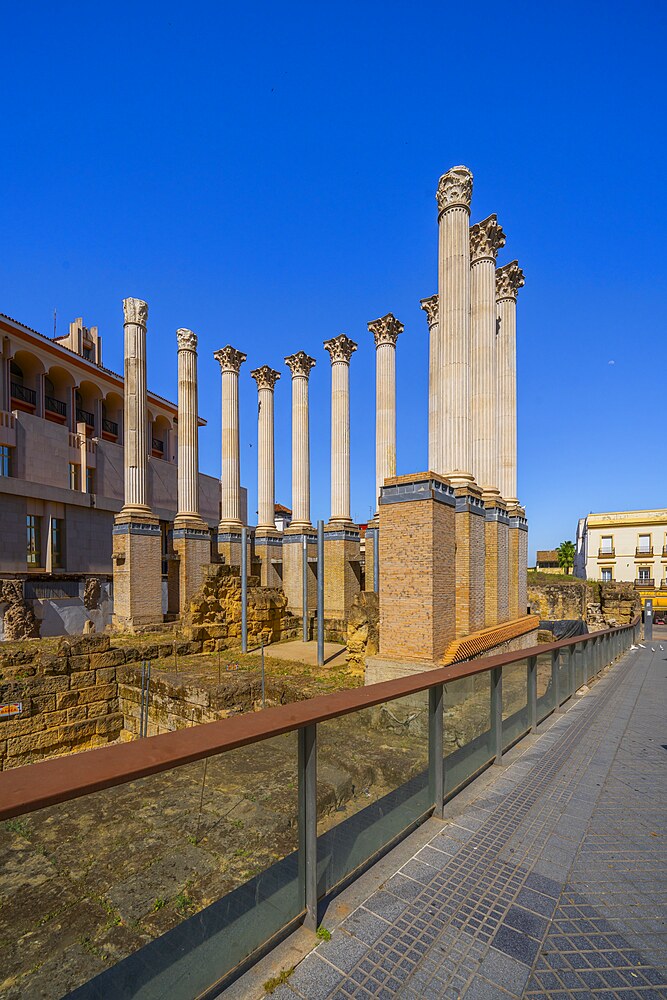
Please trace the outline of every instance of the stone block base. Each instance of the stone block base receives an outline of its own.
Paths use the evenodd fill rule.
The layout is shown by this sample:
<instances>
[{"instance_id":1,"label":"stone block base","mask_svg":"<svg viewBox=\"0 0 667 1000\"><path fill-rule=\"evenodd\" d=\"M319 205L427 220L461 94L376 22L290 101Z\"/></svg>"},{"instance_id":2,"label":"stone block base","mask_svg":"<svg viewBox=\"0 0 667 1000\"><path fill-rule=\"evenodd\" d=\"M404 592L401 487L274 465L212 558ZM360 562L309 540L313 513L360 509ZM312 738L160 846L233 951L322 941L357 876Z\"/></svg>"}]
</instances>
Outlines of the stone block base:
<instances>
[{"instance_id":1,"label":"stone block base","mask_svg":"<svg viewBox=\"0 0 667 1000\"><path fill-rule=\"evenodd\" d=\"M336 526L326 526L324 536L324 614L326 618L347 618L348 613L356 597L361 591L360 568L360 537L357 528L340 528Z\"/></svg>"},{"instance_id":2,"label":"stone block base","mask_svg":"<svg viewBox=\"0 0 667 1000\"><path fill-rule=\"evenodd\" d=\"M303 538L307 538L307 557L308 603L307 607L309 612L315 611L317 606L317 535L313 532L304 533L288 529L283 535L283 573L282 588L288 600L289 611L298 616L303 616L303 585L302 581L303 563Z\"/></svg>"},{"instance_id":3,"label":"stone block base","mask_svg":"<svg viewBox=\"0 0 667 1000\"><path fill-rule=\"evenodd\" d=\"M138 626L163 622L162 605L162 539L158 520L151 521L147 519L140 522L123 521L114 523L113 538L114 627L121 629L133 629Z\"/></svg>"},{"instance_id":4,"label":"stone block base","mask_svg":"<svg viewBox=\"0 0 667 1000\"><path fill-rule=\"evenodd\" d=\"M210 535L208 531L189 529L179 529L175 528L173 534L173 545L178 558L178 582L179 612L182 617L190 611L190 600L201 587L206 577L208 567L211 561Z\"/></svg>"},{"instance_id":5,"label":"stone block base","mask_svg":"<svg viewBox=\"0 0 667 1000\"><path fill-rule=\"evenodd\" d=\"M504 503L499 496L488 499L485 504L485 626L490 627L509 620L509 557L508 548L509 520Z\"/></svg>"},{"instance_id":6,"label":"stone block base","mask_svg":"<svg viewBox=\"0 0 667 1000\"><path fill-rule=\"evenodd\" d=\"M283 538L281 534L265 534L256 532L255 536L254 549L255 556L259 563L259 572L261 587L283 588Z\"/></svg>"}]
</instances>

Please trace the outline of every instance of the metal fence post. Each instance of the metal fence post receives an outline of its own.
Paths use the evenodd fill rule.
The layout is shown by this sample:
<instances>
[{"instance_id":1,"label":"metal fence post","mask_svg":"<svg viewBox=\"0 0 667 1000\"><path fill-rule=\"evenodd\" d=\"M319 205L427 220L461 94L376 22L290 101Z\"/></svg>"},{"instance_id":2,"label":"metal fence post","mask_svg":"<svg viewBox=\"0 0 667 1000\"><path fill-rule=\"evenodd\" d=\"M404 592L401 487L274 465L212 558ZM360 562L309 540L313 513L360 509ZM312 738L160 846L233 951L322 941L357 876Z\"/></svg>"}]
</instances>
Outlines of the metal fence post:
<instances>
[{"instance_id":1,"label":"metal fence post","mask_svg":"<svg viewBox=\"0 0 667 1000\"><path fill-rule=\"evenodd\" d=\"M442 818L443 814L444 794L444 756L443 733L443 685L439 684L429 689L429 788L434 807L433 815L438 818Z\"/></svg>"},{"instance_id":2,"label":"metal fence post","mask_svg":"<svg viewBox=\"0 0 667 1000\"><path fill-rule=\"evenodd\" d=\"M325 570L324 559L324 524L323 520L318 520L317 535L317 652L318 666L324 666L324 574Z\"/></svg>"},{"instance_id":3,"label":"metal fence post","mask_svg":"<svg viewBox=\"0 0 667 1000\"><path fill-rule=\"evenodd\" d=\"M576 671L576 645L568 648L568 686L569 692L568 697L573 697L576 691L576 679L575 675Z\"/></svg>"},{"instance_id":4,"label":"metal fence post","mask_svg":"<svg viewBox=\"0 0 667 1000\"><path fill-rule=\"evenodd\" d=\"M560 688L560 650L553 650L551 656L552 682L552 686L554 693L555 702L554 707L554 711L558 711L560 708L561 695Z\"/></svg>"},{"instance_id":5,"label":"metal fence post","mask_svg":"<svg viewBox=\"0 0 667 1000\"><path fill-rule=\"evenodd\" d=\"M298 866L301 897L306 913L304 924L308 929L315 931L317 926L317 724L310 724L298 729L298 778L299 800L299 847Z\"/></svg>"},{"instance_id":6,"label":"metal fence post","mask_svg":"<svg viewBox=\"0 0 667 1000\"><path fill-rule=\"evenodd\" d=\"M527 671L527 687L529 714L531 732L535 733L537 726L537 656L532 656L528 658Z\"/></svg>"},{"instance_id":7,"label":"metal fence post","mask_svg":"<svg viewBox=\"0 0 667 1000\"><path fill-rule=\"evenodd\" d=\"M500 763L502 756L502 667L496 667L491 670L491 722L493 738L495 743L495 763Z\"/></svg>"},{"instance_id":8,"label":"metal fence post","mask_svg":"<svg viewBox=\"0 0 667 1000\"><path fill-rule=\"evenodd\" d=\"M307 547L308 539L304 533L302 540L302 635L303 642L307 642L309 638L308 633L308 557Z\"/></svg>"},{"instance_id":9,"label":"metal fence post","mask_svg":"<svg viewBox=\"0 0 667 1000\"><path fill-rule=\"evenodd\" d=\"M243 526L241 532L241 611L242 653L247 653L248 640L247 627L247 527Z\"/></svg>"}]
</instances>

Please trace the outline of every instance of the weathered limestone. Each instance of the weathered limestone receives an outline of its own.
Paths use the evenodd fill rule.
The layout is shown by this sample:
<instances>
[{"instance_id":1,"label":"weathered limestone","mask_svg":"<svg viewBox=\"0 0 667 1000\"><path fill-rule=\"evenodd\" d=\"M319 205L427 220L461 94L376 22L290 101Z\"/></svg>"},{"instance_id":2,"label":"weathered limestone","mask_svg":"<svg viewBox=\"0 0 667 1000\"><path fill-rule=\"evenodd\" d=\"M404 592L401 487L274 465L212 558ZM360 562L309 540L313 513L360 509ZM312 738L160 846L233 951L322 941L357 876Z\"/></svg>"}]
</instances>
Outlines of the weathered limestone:
<instances>
[{"instance_id":1,"label":"weathered limestone","mask_svg":"<svg viewBox=\"0 0 667 1000\"><path fill-rule=\"evenodd\" d=\"M125 441L124 452L125 494L123 507L114 520L113 535L114 621L115 627L131 629L138 625L150 624L162 621L161 535L159 521L148 504L147 489L148 447L148 428L146 386L146 329L148 306L144 301L133 298L124 299L124 342L125 364L124 429Z\"/></svg>"},{"instance_id":2,"label":"weathered limestone","mask_svg":"<svg viewBox=\"0 0 667 1000\"><path fill-rule=\"evenodd\" d=\"M455 635L455 498L453 488L442 477L426 472L390 479L381 491L379 516L380 520L379 544L380 560L380 656L432 663L441 660Z\"/></svg>"},{"instance_id":3,"label":"weathered limestone","mask_svg":"<svg viewBox=\"0 0 667 1000\"><path fill-rule=\"evenodd\" d=\"M497 251L505 245L505 234L498 224L496 215L492 215L485 220L472 226L470 230L471 272L471 367L472 439L472 472L478 484L486 491L498 488L498 440L496 332L497 328L495 266Z\"/></svg>"},{"instance_id":4,"label":"weathered limestone","mask_svg":"<svg viewBox=\"0 0 667 1000\"><path fill-rule=\"evenodd\" d=\"M436 194L439 227L438 290L439 319L434 356L441 359L441 371L435 386L436 400L433 407L440 415L439 453L435 455L434 471L441 475L456 474L471 475L470 365L470 259L469 220L473 175L464 165L452 168L440 178Z\"/></svg>"},{"instance_id":5,"label":"weathered limestone","mask_svg":"<svg viewBox=\"0 0 667 1000\"><path fill-rule=\"evenodd\" d=\"M239 406L238 383L240 367L248 356L228 345L214 353L214 358L220 363L222 388L222 426L221 515L217 539L218 553L227 563L239 565L241 558L240 548L242 523L241 518L239 418Z\"/></svg>"},{"instance_id":6,"label":"weathered limestone","mask_svg":"<svg viewBox=\"0 0 667 1000\"><path fill-rule=\"evenodd\" d=\"M197 336L190 330L182 328L176 331L178 350L178 510L174 521L173 536L173 546L178 559L178 604L181 617L188 612L191 598L200 588L211 560L209 526L200 516L199 507L198 412L197 354Z\"/></svg>"},{"instance_id":7,"label":"weathered limestone","mask_svg":"<svg viewBox=\"0 0 667 1000\"><path fill-rule=\"evenodd\" d=\"M516 304L518 289L524 285L524 275L516 260L496 270L496 293L498 328L497 343L497 372L499 455L499 478L498 487L502 496L510 506L518 504L517 493L517 428L516 405Z\"/></svg>"},{"instance_id":8,"label":"weathered limestone","mask_svg":"<svg viewBox=\"0 0 667 1000\"><path fill-rule=\"evenodd\" d=\"M442 394L439 387L442 368L442 346L439 334L439 307L437 295L433 295L420 301L420 306L425 311L429 330L429 382L428 405L428 463L429 469L435 469L442 451L442 433L443 429L441 409L442 403Z\"/></svg>"},{"instance_id":9,"label":"weathered limestone","mask_svg":"<svg viewBox=\"0 0 667 1000\"><path fill-rule=\"evenodd\" d=\"M274 388L281 374L265 365L250 372L257 384L258 394L258 524L255 533L255 552L261 561L260 577L262 587L280 587L282 583L282 535L275 525L275 469L274 446Z\"/></svg>"},{"instance_id":10,"label":"weathered limestone","mask_svg":"<svg viewBox=\"0 0 667 1000\"><path fill-rule=\"evenodd\" d=\"M352 354L358 346L343 333L337 337L325 342L324 347L330 354L332 371L331 432L331 515L325 530L325 570L324 590L325 618L345 618L360 588L360 571L359 534L350 517L350 430L349 363Z\"/></svg>"},{"instance_id":11,"label":"weathered limestone","mask_svg":"<svg viewBox=\"0 0 667 1000\"><path fill-rule=\"evenodd\" d=\"M310 507L310 449L309 426L309 375L316 362L302 350L284 359L291 372L292 394L292 522L283 534L283 578L282 585L292 611L300 616L303 612L303 539L306 538L306 561L308 596L308 610L316 609L316 532L311 522Z\"/></svg>"},{"instance_id":12,"label":"weathered limestone","mask_svg":"<svg viewBox=\"0 0 667 1000\"><path fill-rule=\"evenodd\" d=\"M403 332L405 326L391 314L387 315L368 323L368 329L373 334L376 350L376 505L385 479L396 475L396 344L399 334Z\"/></svg>"}]
</instances>

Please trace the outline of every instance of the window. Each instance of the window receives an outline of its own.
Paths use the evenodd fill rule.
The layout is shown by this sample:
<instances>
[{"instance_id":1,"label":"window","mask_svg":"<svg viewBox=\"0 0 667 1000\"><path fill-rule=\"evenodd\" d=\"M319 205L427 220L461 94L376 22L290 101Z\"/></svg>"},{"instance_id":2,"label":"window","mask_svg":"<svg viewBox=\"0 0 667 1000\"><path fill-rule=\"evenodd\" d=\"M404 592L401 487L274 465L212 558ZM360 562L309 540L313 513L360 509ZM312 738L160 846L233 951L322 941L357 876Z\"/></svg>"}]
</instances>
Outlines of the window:
<instances>
[{"instance_id":1,"label":"window","mask_svg":"<svg viewBox=\"0 0 667 1000\"><path fill-rule=\"evenodd\" d=\"M12 473L12 449L8 446L0 446L0 477L11 477Z\"/></svg>"},{"instance_id":2,"label":"window","mask_svg":"<svg viewBox=\"0 0 667 1000\"><path fill-rule=\"evenodd\" d=\"M23 380L23 372L19 365L13 360L10 363L10 372L13 379L18 380Z\"/></svg>"},{"instance_id":3,"label":"window","mask_svg":"<svg viewBox=\"0 0 667 1000\"><path fill-rule=\"evenodd\" d=\"M51 561L53 569L59 568L63 568L64 562L64 519L54 517L51 521Z\"/></svg>"},{"instance_id":4,"label":"window","mask_svg":"<svg viewBox=\"0 0 667 1000\"><path fill-rule=\"evenodd\" d=\"M611 554L613 551L613 536L601 536L600 551L602 553Z\"/></svg>"},{"instance_id":5,"label":"window","mask_svg":"<svg viewBox=\"0 0 667 1000\"><path fill-rule=\"evenodd\" d=\"M638 571L638 579L644 581L648 581L650 578L650 574L651 570L650 567L640 567Z\"/></svg>"},{"instance_id":6,"label":"window","mask_svg":"<svg viewBox=\"0 0 667 1000\"><path fill-rule=\"evenodd\" d=\"M84 347L83 350L83 357L88 360L92 360L93 356L93 353L92 348L88 347Z\"/></svg>"},{"instance_id":7,"label":"window","mask_svg":"<svg viewBox=\"0 0 667 1000\"><path fill-rule=\"evenodd\" d=\"M637 551L643 553L649 553L651 550L651 534L640 534L638 537Z\"/></svg>"},{"instance_id":8,"label":"window","mask_svg":"<svg viewBox=\"0 0 667 1000\"><path fill-rule=\"evenodd\" d=\"M70 483L69 487L71 490L80 491L81 487L80 465L73 463L69 463L69 477Z\"/></svg>"},{"instance_id":9,"label":"window","mask_svg":"<svg viewBox=\"0 0 667 1000\"><path fill-rule=\"evenodd\" d=\"M601 582L612 582L612 570L609 566L601 569Z\"/></svg>"},{"instance_id":10,"label":"window","mask_svg":"<svg viewBox=\"0 0 667 1000\"><path fill-rule=\"evenodd\" d=\"M95 493L95 470L87 467L86 472L86 493Z\"/></svg>"},{"instance_id":11,"label":"window","mask_svg":"<svg viewBox=\"0 0 667 1000\"><path fill-rule=\"evenodd\" d=\"M27 515L26 521L27 529L27 561L28 567L41 567L41 517L34 515Z\"/></svg>"}]
</instances>

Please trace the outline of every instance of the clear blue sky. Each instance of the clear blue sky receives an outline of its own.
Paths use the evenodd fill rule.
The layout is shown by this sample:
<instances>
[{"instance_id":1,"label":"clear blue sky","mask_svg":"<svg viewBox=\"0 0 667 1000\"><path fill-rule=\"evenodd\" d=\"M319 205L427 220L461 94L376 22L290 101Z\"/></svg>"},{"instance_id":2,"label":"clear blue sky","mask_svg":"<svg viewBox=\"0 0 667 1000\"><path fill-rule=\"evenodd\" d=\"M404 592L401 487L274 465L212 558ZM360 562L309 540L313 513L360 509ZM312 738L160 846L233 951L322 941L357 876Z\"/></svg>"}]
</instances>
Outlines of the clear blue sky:
<instances>
[{"instance_id":1,"label":"clear blue sky","mask_svg":"<svg viewBox=\"0 0 667 1000\"><path fill-rule=\"evenodd\" d=\"M329 514L329 361L321 342L343 331L360 344L352 360L352 514L366 520L374 494L374 348L365 323L391 310L406 326L398 345L398 472L426 467L427 325L418 300L437 291L435 189L439 175L453 164L466 163L475 174L472 222L496 211L508 237L500 262L518 258L527 275L518 312L519 493L531 523L531 552L575 535L577 518L591 510L660 506L667 503L665 365L667 350L665 239L667 5L657 2L583 4L305 3L3 4L3 59L0 98L3 140L0 162L0 310L47 334L57 307L60 334L76 315L101 328L106 365L122 371L122 298L135 295L149 302L149 385L160 394L176 399L175 328L190 326L200 337L201 464L204 472L219 476L220 376L211 353L228 342L249 354L241 382L242 479L249 489L250 520L256 507L256 391L249 370L266 362L283 371L276 390L277 500L290 505L290 381L282 357L302 348L318 359L311 378L314 518Z\"/></svg>"}]
</instances>

